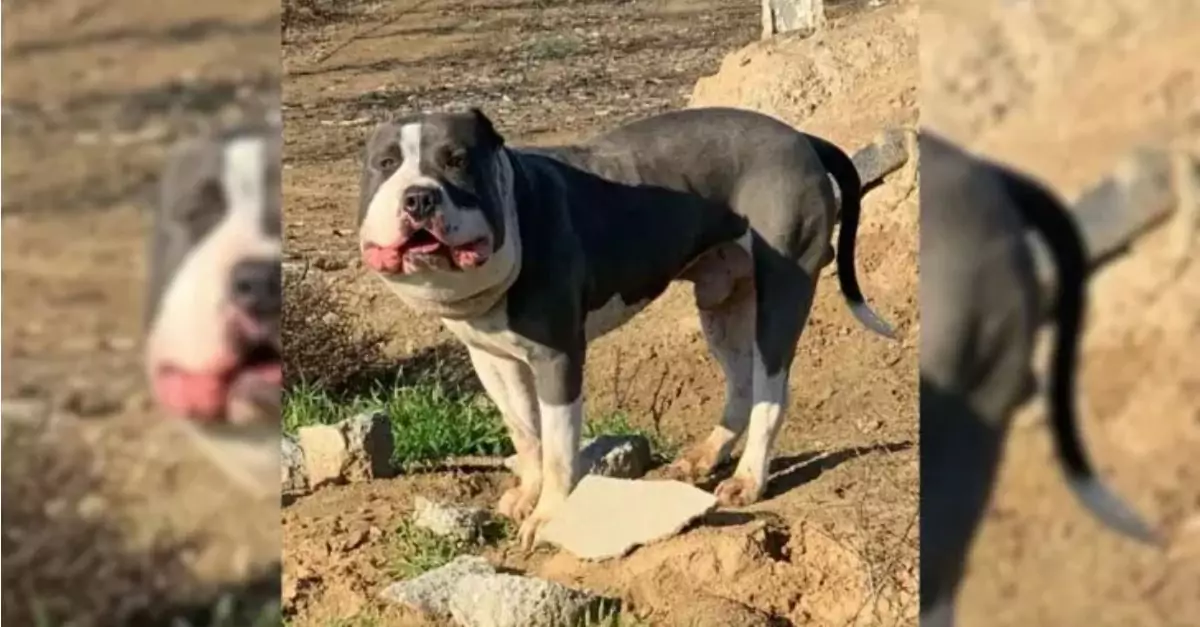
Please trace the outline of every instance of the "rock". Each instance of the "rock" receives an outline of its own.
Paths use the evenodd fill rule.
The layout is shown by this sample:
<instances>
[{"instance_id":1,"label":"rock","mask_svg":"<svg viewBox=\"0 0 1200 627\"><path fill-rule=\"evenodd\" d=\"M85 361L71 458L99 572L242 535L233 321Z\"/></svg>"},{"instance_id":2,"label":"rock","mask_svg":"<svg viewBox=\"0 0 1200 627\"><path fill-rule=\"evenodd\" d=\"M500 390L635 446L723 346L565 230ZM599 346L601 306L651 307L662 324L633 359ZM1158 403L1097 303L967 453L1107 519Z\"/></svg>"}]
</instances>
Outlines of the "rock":
<instances>
[{"instance_id":1,"label":"rock","mask_svg":"<svg viewBox=\"0 0 1200 627\"><path fill-rule=\"evenodd\" d=\"M870 144L855 152L852 158L861 180L865 184L883 179L886 175L900 168L911 160L917 159L915 137L914 131L901 128L892 128L883 131L873 138Z\"/></svg>"},{"instance_id":2,"label":"rock","mask_svg":"<svg viewBox=\"0 0 1200 627\"><path fill-rule=\"evenodd\" d=\"M315 489L328 483L337 483L342 481L343 471L348 464L348 452L345 440L341 432L335 425L315 425L298 428L297 435L304 462L304 467L309 487Z\"/></svg>"},{"instance_id":3,"label":"rock","mask_svg":"<svg viewBox=\"0 0 1200 627\"><path fill-rule=\"evenodd\" d=\"M320 425L301 427L298 431L298 437L303 456L309 487L314 489L327 483L356 482L392 476L394 472L391 461L394 445L390 422L384 413L363 413L333 425Z\"/></svg>"},{"instance_id":4,"label":"rock","mask_svg":"<svg viewBox=\"0 0 1200 627\"><path fill-rule=\"evenodd\" d=\"M586 474L632 479L644 476L649 469L652 462L652 455L650 443L643 435L604 435L583 442L580 453L581 465L587 469ZM511 455L502 460L503 466L512 472L516 471L516 455Z\"/></svg>"},{"instance_id":5,"label":"rock","mask_svg":"<svg viewBox=\"0 0 1200 627\"><path fill-rule=\"evenodd\" d=\"M642 477L649 469L652 459L650 442L642 435L603 435L584 443L580 454L582 467L588 468L587 474L618 478L634 479Z\"/></svg>"},{"instance_id":6,"label":"rock","mask_svg":"<svg viewBox=\"0 0 1200 627\"><path fill-rule=\"evenodd\" d=\"M582 559L603 559L623 556L635 547L677 534L690 522L712 510L716 504L715 496L688 484L677 481L635 481L588 475L581 480L559 512L542 530L541 539L557 545Z\"/></svg>"},{"instance_id":7,"label":"rock","mask_svg":"<svg viewBox=\"0 0 1200 627\"><path fill-rule=\"evenodd\" d=\"M596 624L619 607L617 602L545 580L514 575L493 573L489 574L469 574L461 577L455 585L449 600L450 613L455 622L463 627L568 627L576 625Z\"/></svg>"},{"instance_id":8,"label":"rock","mask_svg":"<svg viewBox=\"0 0 1200 627\"><path fill-rule=\"evenodd\" d=\"M414 503L413 524L420 528L428 530L437 535L451 537L464 541L472 541L479 538L489 514L486 510L474 507L465 507L433 502L421 496L417 496Z\"/></svg>"},{"instance_id":9,"label":"rock","mask_svg":"<svg viewBox=\"0 0 1200 627\"><path fill-rule=\"evenodd\" d=\"M394 440L390 418L384 412L370 412L358 415L339 423L349 448L350 464L347 470L347 478L351 481L359 481L393 476L394 470L391 459L394 451Z\"/></svg>"},{"instance_id":10,"label":"rock","mask_svg":"<svg viewBox=\"0 0 1200 627\"><path fill-rule=\"evenodd\" d=\"M763 0L762 5L762 38L767 39L777 34L800 30L811 32L824 25L826 21L823 0Z\"/></svg>"},{"instance_id":11,"label":"rock","mask_svg":"<svg viewBox=\"0 0 1200 627\"><path fill-rule=\"evenodd\" d=\"M460 556L444 566L430 571L410 580L401 581L391 584L380 593L379 597L386 602L403 605L430 619L448 620L451 616L450 607L451 595L455 592L457 582L467 576L495 574L495 570L484 558L476 556Z\"/></svg>"},{"instance_id":12,"label":"rock","mask_svg":"<svg viewBox=\"0 0 1200 627\"><path fill-rule=\"evenodd\" d=\"M281 468L282 494L287 495L296 495L305 493L308 488L308 480L306 472L304 453L292 435L285 435L281 440Z\"/></svg>"}]
</instances>

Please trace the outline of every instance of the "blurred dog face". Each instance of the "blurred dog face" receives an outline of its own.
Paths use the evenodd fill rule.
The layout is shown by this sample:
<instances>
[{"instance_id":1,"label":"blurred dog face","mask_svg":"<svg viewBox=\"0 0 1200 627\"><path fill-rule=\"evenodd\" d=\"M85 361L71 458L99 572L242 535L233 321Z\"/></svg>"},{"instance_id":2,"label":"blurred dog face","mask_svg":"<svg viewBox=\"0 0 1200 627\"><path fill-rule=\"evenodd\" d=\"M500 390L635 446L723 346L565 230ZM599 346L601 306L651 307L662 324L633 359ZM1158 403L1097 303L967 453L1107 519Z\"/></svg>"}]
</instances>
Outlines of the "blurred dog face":
<instances>
[{"instance_id":1,"label":"blurred dog face","mask_svg":"<svg viewBox=\"0 0 1200 627\"><path fill-rule=\"evenodd\" d=\"M281 137L279 127L266 124L183 143L173 151L162 179L151 244L146 348L148 373L155 399L167 412L209 425L278 422L280 403L281 228L280 175Z\"/></svg>"},{"instance_id":2,"label":"blurred dog face","mask_svg":"<svg viewBox=\"0 0 1200 627\"><path fill-rule=\"evenodd\" d=\"M500 137L489 120L478 110L461 113L443 113L412 116L380 125L366 143L359 213L360 248L365 265L401 290L417 290L433 300L451 301L464 298L493 285L511 268L513 243L516 234L512 192L512 169Z\"/></svg>"}]
</instances>

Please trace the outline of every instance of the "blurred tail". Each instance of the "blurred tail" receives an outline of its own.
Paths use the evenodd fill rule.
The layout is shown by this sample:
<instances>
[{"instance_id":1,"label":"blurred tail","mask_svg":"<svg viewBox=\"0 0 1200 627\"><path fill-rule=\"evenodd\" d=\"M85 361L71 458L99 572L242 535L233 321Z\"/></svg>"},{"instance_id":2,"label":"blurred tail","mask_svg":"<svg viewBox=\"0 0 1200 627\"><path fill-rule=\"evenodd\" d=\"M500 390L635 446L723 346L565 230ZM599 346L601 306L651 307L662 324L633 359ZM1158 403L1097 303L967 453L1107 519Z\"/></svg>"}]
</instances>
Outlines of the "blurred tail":
<instances>
[{"instance_id":1,"label":"blurred tail","mask_svg":"<svg viewBox=\"0 0 1200 627\"><path fill-rule=\"evenodd\" d=\"M836 258L837 276L841 290L853 314L867 328L883 336L894 339L895 333L891 326L872 310L866 302L858 283L855 270L854 256L857 230L861 208L862 188L860 178L852 160L840 148L818 137L807 135L816 151L820 160L836 181L840 191L842 204L840 215L841 226L837 243Z\"/></svg>"},{"instance_id":2,"label":"blurred tail","mask_svg":"<svg viewBox=\"0 0 1200 627\"><path fill-rule=\"evenodd\" d=\"M1075 379L1080 337L1086 303L1086 285L1088 270L1088 258L1079 229L1063 205L1041 186L1026 178L1013 175L1009 179L1009 188L1024 219L1046 240L1058 272L1058 290L1054 307L1057 326L1049 392L1052 424L1058 456L1071 487L1084 506L1105 524L1123 534L1143 542L1153 543L1157 541L1155 532L1129 507L1107 488L1096 474L1083 447L1078 428L1075 401Z\"/></svg>"}]
</instances>

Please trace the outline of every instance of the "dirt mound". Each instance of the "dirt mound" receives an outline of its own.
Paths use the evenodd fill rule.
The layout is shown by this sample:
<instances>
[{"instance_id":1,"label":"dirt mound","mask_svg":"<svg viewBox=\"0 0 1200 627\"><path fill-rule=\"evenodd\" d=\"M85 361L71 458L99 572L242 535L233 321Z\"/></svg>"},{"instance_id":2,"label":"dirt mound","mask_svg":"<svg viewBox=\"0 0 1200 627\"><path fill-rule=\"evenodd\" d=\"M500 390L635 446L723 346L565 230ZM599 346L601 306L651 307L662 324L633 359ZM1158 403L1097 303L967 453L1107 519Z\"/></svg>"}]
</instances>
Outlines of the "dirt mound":
<instances>
[{"instance_id":1,"label":"dirt mound","mask_svg":"<svg viewBox=\"0 0 1200 627\"><path fill-rule=\"evenodd\" d=\"M871 602L872 592L868 565L861 554L836 540L836 533L804 520L788 526L785 522L761 520L728 528L699 528L682 538L645 547L618 563L585 563L561 553L538 568L539 576L606 590L628 600L636 608L649 608L649 620L672 625L768 625L767 616L788 617L795 624L853 624ZM789 585L763 585L769 581L785 582Z\"/></svg>"},{"instance_id":2,"label":"dirt mound","mask_svg":"<svg viewBox=\"0 0 1200 627\"><path fill-rule=\"evenodd\" d=\"M751 44L725 58L718 73L697 81L689 106L738 106L761 111L810 130L817 128L851 147L867 142L873 133L886 127L916 122L918 20L915 2L898 2L829 22L829 28L809 37L785 35Z\"/></svg>"}]
</instances>

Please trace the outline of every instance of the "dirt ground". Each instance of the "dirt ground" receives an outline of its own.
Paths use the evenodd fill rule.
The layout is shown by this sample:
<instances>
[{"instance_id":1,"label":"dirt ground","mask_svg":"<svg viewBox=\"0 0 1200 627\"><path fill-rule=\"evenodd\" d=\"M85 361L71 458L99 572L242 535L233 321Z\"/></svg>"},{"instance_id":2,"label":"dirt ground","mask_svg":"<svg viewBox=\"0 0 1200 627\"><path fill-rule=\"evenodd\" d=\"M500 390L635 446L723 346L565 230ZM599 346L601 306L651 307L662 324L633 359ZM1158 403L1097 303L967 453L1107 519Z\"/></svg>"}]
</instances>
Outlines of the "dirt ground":
<instances>
[{"instance_id":1,"label":"dirt ground","mask_svg":"<svg viewBox=\"0 0 1200 627\"><path fill-rule=\"evenodd\" d=\"M1166 532L1170 544L1161 552L1138 546L1103 529L1075 503L1052 460L1050 440L1036 405L1025 410L1009 443L998 489L973 557L960 612L963 627L1021 625L1103 626L1195 624L1200 610L1200 468L1195 455L1200 439L1200 357L1200 264L1193 246L1190 265L1178 277L1172 274L1168 231L1165 227L1141 240L1128 256L1102 272L1094 281L1081 384L1083 433L1103 473L1136 508ZM1118 160L1138 145L1174 146L1200 156L1200 70L1192 60L1200 57L1200 6L1193 2L1146 3L1135 0L1082 0L984 5L940 0L922 3L922 113L924 121L974 148L1027 169L1071 199L1113 170Z\"/></svg>"},{"instance_id":2,"label":"dirt ground","mask_svg":"<svg viewBox=\"0 0 1200 627\"><path fill-rule=\"evenodd\" d=\"M453 0L353 8L343 15L297 22L285 31L285 234L289 258L308 262L341 300L395 337L388 349L400 356L452 341L436 321L413 316L358 265L354 232L359 148L373 121L391 112L456 103L482 106L512 143L550 143L579 138L655 112L687 106L697 80L722 68L721 76L695 89L694 103L754 105L854 150L887 126L916 123L916 4L830 2L833 28L809 43L795 37L758 45L758 4L697 0L601 1ZM622 597L634 614L653 625L914 625L916 616L917 488L916 427L916 192L889 184L867 197L859 242L859 277L875 308L898 327L901 340L890 343L862 329L848 313L833 280L824 281L791 378L792 397L765 501L741 511L717 513L677 538L646 547L615 563L586 564L550 550L525 556L508 544L488 552L501 565ZM389 580L386 532L409 514L415 494L492 506L511 477L501 472L474 469L323 489L284 508L284 608L296 625L327 625L337 620L383 611L382 625L421 624L398 610L380 608L374 597ZM589 415L622 408L641 426L656 426L672 441L686 444L711 430L723 402L721 374L704 345L689 293L674 288L636 319L591 347L586 382ZM796 75L780 72L758 104L739 75L789 66ZM801 68L787 63L808 58L817 60ZM724 64L722 58L751 44Z\"/></svg>"},{"instance_id":3,"label":"dirt ground","mask_svg":"<svg viewBox=\"0 0 1200 627\"><path fill-rule=\"evenodd\" d=\"M252 99L278 83L279 5L257 2L166 3L146 0L4 2L3 143L3 494L3 618L13 624L32 625L39 604L49 625L127 624L136 615L162 625L174 614L205 625L224 589L249 602L265 603L277 598L278 525L272 524L278 503L251 500L234 491L208 461L193 453L188 441L147 406L140 365L145 212L166 146L175 138L231 113L236 103Z\"/></svg>"}]
</instances>

